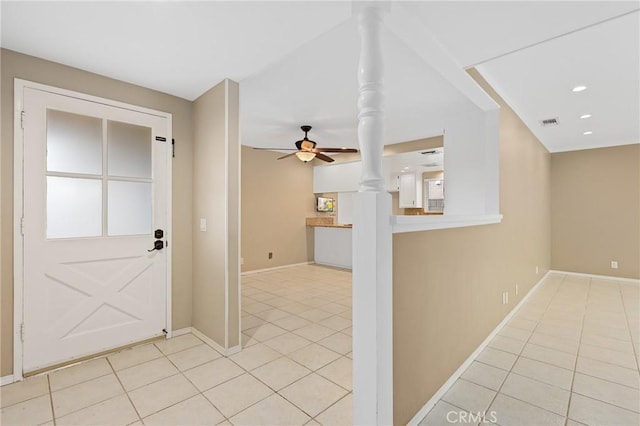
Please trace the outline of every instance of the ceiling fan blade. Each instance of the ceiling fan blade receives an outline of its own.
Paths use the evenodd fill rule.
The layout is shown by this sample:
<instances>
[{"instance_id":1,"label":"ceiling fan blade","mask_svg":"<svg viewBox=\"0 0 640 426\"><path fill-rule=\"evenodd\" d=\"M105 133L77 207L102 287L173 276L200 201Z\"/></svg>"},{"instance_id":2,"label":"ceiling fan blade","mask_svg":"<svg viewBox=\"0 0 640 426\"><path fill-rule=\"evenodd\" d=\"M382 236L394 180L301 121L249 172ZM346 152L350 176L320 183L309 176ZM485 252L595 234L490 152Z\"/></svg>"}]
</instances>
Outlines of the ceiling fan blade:
<instances>
[{"instance_id":1,"label":"ceiling fan blade","mask_svg":"<svg viewBox=\"0 0 640 426\"><path fill-rule=\"evenodd\" d=\"M326 152L345 153L357 153L358 151L357 149L341 148L316 148L311 150L313 151L312 152Z\"/></svg>"},{"instance_id":2,"label":"ceiling fan blade","mask_svg":"<svg viewBox=\"0 0 640 426\"><path fill-rule=\"evenodd\" d=\"M277 160L279 160L287 158L292 156L296 154L297 153L297 149L296 152L288 154L284 156L277 158Z\"/></svg>"},{"instance_id":3,"label":"ceiling fan blade","mask_svg":"<svg viewBox=\"0 0 640 426\"><path fill-rule=\"evenodd\" d=\"M261 150L280 151L297 151L297 149L295 148L268 148L256 147L252 147L253 149L257 150Z\"/></svg>"},{"instance_id":4,"label":"ceiling fan blade","mask_svg":"<svg viewBox=\"0 0 640 426\"><path fill-rule=\"evenodd\" d=\"M316 158L322 160L326 162L331 162L335 161L334 159L326 155L320 153L316 153L315 159Z\"/></svg>"}]
</instances>

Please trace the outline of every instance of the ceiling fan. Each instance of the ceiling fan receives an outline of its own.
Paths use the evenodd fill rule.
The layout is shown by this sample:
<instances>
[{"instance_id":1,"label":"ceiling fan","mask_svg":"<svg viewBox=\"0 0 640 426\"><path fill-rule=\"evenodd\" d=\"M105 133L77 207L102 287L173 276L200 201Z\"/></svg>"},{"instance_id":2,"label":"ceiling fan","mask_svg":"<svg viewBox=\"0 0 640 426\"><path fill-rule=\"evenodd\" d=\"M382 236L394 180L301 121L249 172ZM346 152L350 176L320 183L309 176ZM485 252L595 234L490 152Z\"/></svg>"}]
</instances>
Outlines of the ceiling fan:
<instances>
[{"instance_id":1,"label":"ceiling fan","mask_svg":"<svg viewBox=\"0 0 640 426\"><path fill-rule=\"evenodd\" d=\"M316 148L316 142L309 139L307 133L311 130L312 126L308 125L304 125L300 128L305 134L304 138L295 142L296 149L284 149L287 150L295 150L296 152L277 158L279 160L284 159L295 155L302 161L306 163L315 158L328 162L333 162L334 159L324 154L325 152L346 153L355 153L359 150L348 148ZM284 150L281 148L273 148L270 150ZM256 148L259 149L270 149L268 148Z\"/></svg>"}]
</instances>

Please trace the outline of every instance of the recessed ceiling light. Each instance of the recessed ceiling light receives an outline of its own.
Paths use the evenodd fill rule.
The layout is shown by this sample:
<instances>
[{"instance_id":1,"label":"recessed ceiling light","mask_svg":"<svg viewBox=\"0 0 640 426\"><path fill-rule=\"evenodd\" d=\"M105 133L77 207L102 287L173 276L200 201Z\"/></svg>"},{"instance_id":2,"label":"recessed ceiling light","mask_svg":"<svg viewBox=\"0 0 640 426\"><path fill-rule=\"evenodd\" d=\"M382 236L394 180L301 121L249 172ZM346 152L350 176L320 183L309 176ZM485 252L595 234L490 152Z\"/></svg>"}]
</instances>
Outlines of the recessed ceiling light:
<instances>
[{"instance_id":1,"label":"recessed ceiling light","mask_svg":"<svg viewBox=\"0 0 640 426\"><path fill-rule=\"evenodd\" d=\"M590 135L594 132L590 131L586 131L582 134L586 135Z\"/></svg>"},{"instance_id":2,"label":"recessed ceiling light","mask_svg":"<svg viewBox=\"0 0 640 426\"><path fill-rule=\"evenodd\" d=\"M583 85L580 85L575 87L571 90L574 92L579 92L583 91L587 89L587 87Z\"/></svg>"},{"instance_id":3,"label":"recessed ceiling light","mask_svg":"<svg viewBox=\"0 0 640 426\"><path fill-rule=\"evenodd\" d=\"M587 119L592 117L592 115L590 114L583 114L585 115L581 115L580 118L581 119Z\"/></svg>"}]
</instances>

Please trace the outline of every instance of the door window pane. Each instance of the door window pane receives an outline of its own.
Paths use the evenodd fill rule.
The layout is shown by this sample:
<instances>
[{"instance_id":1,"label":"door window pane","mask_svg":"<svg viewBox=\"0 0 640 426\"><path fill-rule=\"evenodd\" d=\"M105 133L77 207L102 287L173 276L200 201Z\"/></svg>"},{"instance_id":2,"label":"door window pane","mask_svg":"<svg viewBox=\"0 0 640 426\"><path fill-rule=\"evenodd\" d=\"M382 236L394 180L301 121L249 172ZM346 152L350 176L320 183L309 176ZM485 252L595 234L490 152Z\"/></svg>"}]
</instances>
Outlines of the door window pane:
<instances>
[{"instance_id":1,"label":"door window pane","mask_svg":"<svg viewBox=\"0 0 640 426\"><path fill-rule=\"evenodd\" d=\"M133 182L109 181L108 186L108 236L129 235L142 235L151 234L152 222L152 184L144 182Z\"/></svg>"},{"instance_id":2,"label":"door window pane","mask_svg":"<svg viewBox=\"0 0 640 426\"><path fill-rule=\"evenodd\" d=\"M107 134L108 136L108 175L115 176L139 178L151 178L152 161L151 128L119 122L109 121Z\"/></svg>"},{"instance_id":3,"label":"door window pane","mask_svg":"<svg viewBox=\"0 0 640 426\"><path fill-rule=\"evenodd\" d=\"M47 238L93 237L102 235L102 181L97 179L70 178L47 176Z\"/></svg>"},{"instance_id":4,"label":"door window pane","mask_svg":"<svg viewBox=\"0 0 640 426\"><path fill-rule=\"evenodd\" d=\"M102 174L102 119L75 114L49 109L47 113L47 170L55 172L81 173L98 175Z\"/></svg>"}]
</instances>

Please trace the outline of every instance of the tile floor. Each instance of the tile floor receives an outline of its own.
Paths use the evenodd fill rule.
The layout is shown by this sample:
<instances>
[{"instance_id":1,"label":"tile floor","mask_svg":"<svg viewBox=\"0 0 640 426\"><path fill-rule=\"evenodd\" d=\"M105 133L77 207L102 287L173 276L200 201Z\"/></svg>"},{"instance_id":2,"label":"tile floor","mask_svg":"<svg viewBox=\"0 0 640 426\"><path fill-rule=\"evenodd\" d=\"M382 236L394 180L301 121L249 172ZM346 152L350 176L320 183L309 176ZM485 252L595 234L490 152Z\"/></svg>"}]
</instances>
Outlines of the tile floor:
<instances>
[{"instance_id":1,"label":"tile floor","mask_svg":"<svg viewBox=\"0 0 640 426\"><path fill-rule=\"evenodd\" d=\"M351 276L349 272L309 265L243 277L243 351L226 359L192 334L141 346L1 388L1 425L125 425L306 424L351 425ZM539 288L424 419L421 425L479 424L481 420L468 414L485 413L486 423L492 422L502 425L640 425L640 286L619 282L553 274Z\"/></svg>"},{"instance_id":2,"label":"tile floor","mask_svg":"<svg viewBox=\"0 0 640 426\"><path fill-rule=\"evenodd\" d=\"M351 276L350 272L310 265L243 276L243 351L226 359L191 333L141 346L2 387L0 425L211 425L222 424L245 425L300 425L305 424L348 425L352 423L351 374Z\"/></svg>"},{"instance_id":3,"label":"tile floor","mask_svg":"<svg viewBox=\"0 0 640 426\"><path fill-rule=\"evenodd\" d=\"M623 282L557 274L552 274L482 352L422 421L421 425L472 424L496 423L500 425L560 425L564 426L593 425L640 426L640 286ZM484 413L484 419L477 416Z\"/></svg>"}]
</instances>

